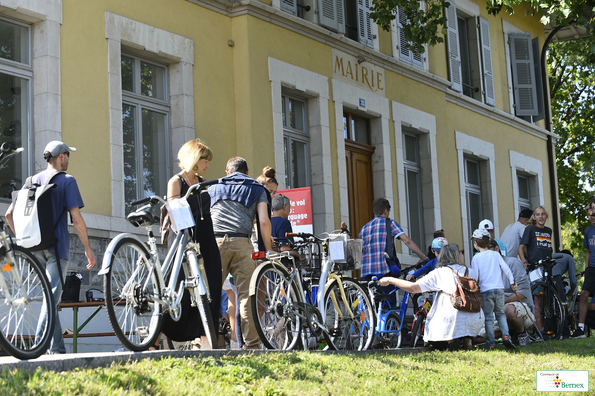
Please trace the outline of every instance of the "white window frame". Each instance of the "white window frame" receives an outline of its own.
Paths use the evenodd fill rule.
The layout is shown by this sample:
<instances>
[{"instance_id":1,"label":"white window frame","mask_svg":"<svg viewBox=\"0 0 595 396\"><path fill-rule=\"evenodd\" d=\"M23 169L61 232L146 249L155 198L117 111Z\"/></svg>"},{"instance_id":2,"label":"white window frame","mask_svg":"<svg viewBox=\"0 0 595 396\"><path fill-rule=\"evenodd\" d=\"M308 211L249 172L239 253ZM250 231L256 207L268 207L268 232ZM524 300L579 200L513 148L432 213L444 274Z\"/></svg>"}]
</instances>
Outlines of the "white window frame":
<instances>
[{"instance_id":1,"label":"white window frame","mask_svg":"<svg viewBox=\"0 0 595 396\"><path fill-rule=\"evenodd\" d=\"M531 200L531 191L533 190L531 187L531 176L517 171L517 182L519 187L518 190L519 191L518 195L518 200L519 204L518 209L519 213L525 208L529 209L533 209L534 205L533 207ZM521 187L521 180L527 184L527 189L529 196L525 198L520 196Z\"/></svg>"},{"instance_id":2,"label":"white window frame","mask_svg":"<svg viewBox=\"0 0 595 396\"><path fill-rule=\"evenodd\" d=\"M135 169L137 170L136 181L137 186L136 196L132 199L139 199L144 197L144 177L137 173L143 169L143 153L142 148L145 144L137 144L142 142L142 109L146 109L165 116L165 147L164 145L166 167L165 172L167 179L172 175L171 158L169 146L170 144L169 122L170 114L168 81L167 74L168 66L130 53L122 53L122 55L132 59L134 63L133 70L133 82L134 92L123 90L122 95L123 104L129 105L135 107L135 136L136 160ZM141 62L143 62L163 68L165 70L163 86L164 99L162 100L140 94L140 79L139 77L140 73ZM160 191L156 193L161 196L166 191Z\"/></svg>"},{"instance_id":3,"label":"white window frame","mask_svg":"<svg viewBox=\"0 0 595 396\"><path fill-rule=\"evenodd\" d=\"M406 182L403 149L403 132L414 130L418 136L420 161L422 172L422 188L424 223L425 243L432 240L434 231L442 228L437 152L436 138L437 128L435 116L397 102L392 101L392 118L394 123L397 183L399 193L398 200L399 219L407 219L408 213L407 209ZM414 264L419 259L409 250L405 244L401 244L403 254L399 254L399 259L405 264ZM400 224L407 235L409 231L408 224ZM419 246L423 250L425 246Z\"/></svg>"},{"instance_id":4,"label":"white window frame","mask_svg":"<svg viewBox=\"0 0 595 396\"><path fill-rule=\"evenodd\" d=\"M284 148L287 140L287 147L290 147L292 141L297 141L305 144L306 150L305 149L306 161L306 185L301 187L311 187L310 147L310 140L308 130L308 117L307 100L287 93L283 93L282 97L286 98L287 102L285 104L286 120L289 114L289 99L299 101L303 103L304 117L303 123L304 125L304 131L297 130L288 125L284 125ZM288 174L290 158L287 154L287 162L285 165L285 180L291 180ZM290 183L286 183L285 188L298 188Z\"/></svg>"},{"instance_id":5,"label":"white window frame","mask_svg":"<svg viewBox=\"0 0 595 396\"><path fill-rule=\"evenodd\" d=\"M544 205L543 170L543 165L541 161L532 157L510 150L509 152L511 173L513 184L513 195L514 207L516 211L520 207L519 198L518 176L521 175L529 179L530 191L530 199L531 209L537 206Z\"/></svg>"},{"instance_id":6,"label":"white window frame","mask_svg":"<svg viewBox=\"0 0 595 396\"><path fill-rule=\"evenodd\" d=\"M25 80L27 80L27 86L26 99L24 104L26 108L25 120L26 124L26 129L21 128L21 134L23 153L16 157L14 157L16 161L20 161L22 169L21 179L24 184L26 178L32 173L29 169L32 169L33 159L31 155L34 135L33 130L33 113L32 109L33 101L32 97L33 93L33 66L32 55L33 51L32 32L32 25L12 18L7 18L0 16L0 20L19 26L26 28L26 39L27 63L19 62L6 59L0 57L0 73L5 74ZM0 198L2 200L10 201L8 198ZM17 184L16 188L22 187Z\"/></svg>"},{"instance_id":7,"label":"white window frame","mask_svg":"<svg viewBox=\"0 0 595 396\"><path fill-rule=\"evenodd\" d=\"M290 91L300 97L306 98L306 109L310 146L311 191L314 233L319 233L335 228L334 213L330 133L328 104L330 91L327 77L273 58L269 58L269 78L271 82L273 114L274 148L275 152L275 166L280 190L286 188L285 181L284 140L284 130L282 116L282 97L285 93Z\"/></svg>"},{"instance_id":8,"label":"white window frame","mask_svg":"<svg viewBox=\"0 0 595 396\"><path fill-rule=\"evenodd\" d=\"M195 138L194 119L194 98L193 75L194 51L193 40L110 12L106 11L106 36L108 48L109 97L112 205L112 216L122 219L125 215L124 202L124 171L122 117L121 57L123 46L125 51L160 62L168 64L169 100L171 111L169 119L170 139L170 157L172 162L180 147L187 141Z\"/></svg>"},{"instance_id":9,"label":"white window frame","mask_svg":"<svg viewBox=\"0 0 595 396\"><path fill-rule=\"evenodd\" d=\"M420 153L419 135L412 131L403 132L403 150L405 181L405 192L407 203L407 224L410 232L407 235L423 249L425 245L424 218L422 183L422 173ZM415 203L419 209L419 213L416 214L415 219L412 215L412 203L410 199L410 189L409 176L412 172L415 176L416 180L416 193L419 199ZM408 137L414 139L414 161L407 160L405 150L406 146L405 142ZM411 231L413 222L418 222L420 226L420 239L418 242Z\"/></svg>"},{"instance_id":10,"label":"white window frame","mask_svg":"<svg viewBox=\"0 0 595 396\"><path fill-rule=\"evenodd\" d=\"M452 83L452 89L463 94L463 87L461 63L462 59L460 50L459 39L458 18L464 19L468 25L471 23L475 33L475 40L471 41L474 37L470 37L469 45L470 49L477 57L471 57L472 65L476 60L479 74L475 76L477 80L472 83L478 87L480 92L474 93L469 97L491 106L496 105L490 29L489 22L480 16L479 5L467 0L453 0L445 11L447 18L447 39L449 71L449 79Z\"/></svg>"},{"instance_id":11,"label":"white window frame","mask_svg":"<svg viewBox=\"0 0 595 396\"><path fill-rule=\"evenodd\" d=\"M373 93L333 79L332 83L333 99L335 103L335 120L339 183L340 219L349 219L347 168L345 153L345 143L343 117L344 111L356 113L370 119L370 141L375 150L372 156L372 167L374 195L374 199L382 197L388 200L392 206L393 198L391 153L389 127L390 111L389 100ZM365 107L360 106L362 98L365 103Z\"/></svg>"},{"instance_id":12,"label":"white window frame","mask_svg":"<svg viewBox=\"0 0 595 396\"><path fill-rule=\"evenodd\" d=\"M472 246L470 243L470 237L468 225L468 219L465 171L465 158L471 158L484 162L485 170L482 180L482 195L485 195L482 201L484 211L483 216L489 218L493 222L496 236L499 235L498 204L497 199L497 188L495 170L495 151L494 144L465 134L455 130L458 160L461 212L462 218L463 242L465 250L469 254L465 254L466 265L470 265Z\"/></svg>"},{"instance_id":13,"label":"white window frame","mask_svg":"<svg viewBox=\"0 0 595 396\"><path fill-rule=\"evenodd\" d=\"M469 233L472 234L472 233L479 223L485 216L484 215L483 207L484 197L482 191L482 177L481 175L482 161L474 158L466 157L464 158L465 178L465 197L467 205L467 217L468 221L466 226ZM469 195L474 194L479 196L481 204L481 212L479 216L479 220L476 225L470 221L471 215L469 203L470 202ZM471 184L468 180L469 178L468 165L471 161L476 164L478 169L479 176L480 185Z\"/></svg>"}]
</instances>

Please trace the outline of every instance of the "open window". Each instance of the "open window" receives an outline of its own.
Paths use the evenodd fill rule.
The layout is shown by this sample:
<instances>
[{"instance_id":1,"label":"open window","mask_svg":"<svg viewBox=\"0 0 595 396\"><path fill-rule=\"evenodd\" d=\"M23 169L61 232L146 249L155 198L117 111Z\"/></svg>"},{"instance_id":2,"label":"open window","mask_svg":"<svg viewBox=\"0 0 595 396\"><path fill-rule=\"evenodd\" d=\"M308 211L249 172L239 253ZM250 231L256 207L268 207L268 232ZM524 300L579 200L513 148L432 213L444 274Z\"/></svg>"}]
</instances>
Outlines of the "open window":
<instances>
[{"instance_id":1,"label":"open window","mask_svg":"<svg viewBox=\"0 0 595 396\"><path fill-rule=\"evenodd\" d=\"M318 11L320 25L344 35L349 38L362 44L372 48L374 47L374 38L372 26L373 24L370 18L370 12L371 0L318 0L319 12Z\"/></svg>"},{"instance_id":2,"label":"open window","mask_svg":"<svg viewBox=\"0 0 595 396\"><path fill-rule=\"evenodd\" d=\"M537 94L538 83L536 79L534 52L533 45L530 33L510 33L508 42L510 51L510 57L512 76L514 107L515 115L520 116L539 116L539 103Z\"/></svg>"},{"instance_id":3,"label":"open window","mask_svg":"<svg viewBox=\"0 0 595 396\"><path fill-rule=\"evenodd\" d=\"M447 42L450 80L453 84L452 89L478 101L482 101L488 105L495 106L495 96L491 49L489 22L478 16L457 8L453 1L445 10L447 17Z\"/></svg>"}]
</instances>

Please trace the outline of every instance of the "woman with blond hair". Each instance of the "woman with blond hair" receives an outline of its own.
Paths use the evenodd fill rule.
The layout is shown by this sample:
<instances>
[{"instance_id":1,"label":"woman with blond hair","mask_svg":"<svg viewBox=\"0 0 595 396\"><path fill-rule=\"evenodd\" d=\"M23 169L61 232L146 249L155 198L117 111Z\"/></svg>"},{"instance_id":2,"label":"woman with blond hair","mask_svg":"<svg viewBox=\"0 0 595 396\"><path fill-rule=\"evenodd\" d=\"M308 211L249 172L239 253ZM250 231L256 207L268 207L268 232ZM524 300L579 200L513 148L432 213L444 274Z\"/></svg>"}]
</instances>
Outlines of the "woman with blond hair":
<instances>
[{"instance_id":1,"label":"woman with blond hair","mask_svg":"<svg viewBox=\"0 0 595 396\"><path fill-rule=\"evenodd\" d=\"M210 213L210 194L203 193L189 196L188 201L192 211L196 225L191 233L192 240L199 244L203 258L212 301L209 305L213 322L218 329L222 279L220 254L213 230L213 226ZM208 168L213 156L211 150L198 139L186 142L180 149L178 153L179 166L182 170L168 181L167 201L184 197L190 186L205 180L201 177ZM202 349L210 348L197 308L191 307L189 293L185 290L182 302L183 317L176 323L168 317L164 322L162 330L171 339L177 341L190 341L200 336ZM177 285L185 277L181 274L178 280ZM175 237L174 233L170 232L171 238ZM174 240L169 240L170 247Z\"/></svg>"}]
</instances>

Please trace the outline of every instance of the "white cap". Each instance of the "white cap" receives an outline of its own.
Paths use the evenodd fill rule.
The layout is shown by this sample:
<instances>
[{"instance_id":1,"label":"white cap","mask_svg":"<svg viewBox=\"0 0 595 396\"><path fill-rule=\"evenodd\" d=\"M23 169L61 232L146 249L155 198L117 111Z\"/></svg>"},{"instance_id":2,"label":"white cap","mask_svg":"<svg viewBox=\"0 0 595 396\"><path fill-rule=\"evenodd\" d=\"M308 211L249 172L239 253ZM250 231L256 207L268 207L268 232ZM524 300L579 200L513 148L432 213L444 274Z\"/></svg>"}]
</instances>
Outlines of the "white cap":
<instances>
[{"instance_id":1,"label":"white cap","mask_svg":"<svg viewBox=\"0 0 595 396\"><path fill-rule=\"evenodd\" d=\"M490 220L486 219L483 219L479 224L478 228L481 229L493 230L494 228L493 224Z\"/></svg>"},{"instance_id":2,"label":"white cap","mask_svg":"<svg viewBox=\"0 0 595 396\"><path fill-rule=\"evenodd\" d=\"M489 238L490 236L489 232L484 228L478 228L480 229L476 229L473 233L472 238L481 239L485 238L485 237Z\"/></svg>"},{"instance_id":3,"label":"white cap","mask_svg":"<svg viewBox=\"0 0 595 396\"><path fill-rule=\"evenodd\" d=\"M64 143L60 141L50 141L46 146L44 150L44 159L49 162L49 158L56 157L61 154L72 151L72 152L76 151L76 148L70 147Z\"/></svg>"}]
</instances>

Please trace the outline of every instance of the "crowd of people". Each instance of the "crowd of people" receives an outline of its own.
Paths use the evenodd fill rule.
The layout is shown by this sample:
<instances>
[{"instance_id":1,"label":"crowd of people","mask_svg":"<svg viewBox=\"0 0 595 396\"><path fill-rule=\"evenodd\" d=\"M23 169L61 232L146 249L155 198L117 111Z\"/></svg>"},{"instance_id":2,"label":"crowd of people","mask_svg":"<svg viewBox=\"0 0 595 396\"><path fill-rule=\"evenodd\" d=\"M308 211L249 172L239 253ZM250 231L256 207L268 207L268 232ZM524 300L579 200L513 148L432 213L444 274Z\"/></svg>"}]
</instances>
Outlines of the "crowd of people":
<instances>
[{"instance_id":1,"label":"crowd of people","mask_svg":"<svg viewBox=\"0 0 595 396\"><path fill-rule=\"evenodd\" d=\"M552 258L556 261L551 271L563 304L566 304L566 295L572 295L577 286L576 264L571 253L567 250L554 254L552 247L552 230L546 226L548 214L544 206L538 206L534 210L524 209L520 213L517 221L506 227L500 240L494 238L494 225L489 219L482 220L472 235L473 253L470 267L466 269L464 256L457 245L448 243L443 229L436 231L427 256L408 238L397 222L389 218L390 207L385 199L377 199L373 206L375 218L363 227L359 235L363 240L362 278L368 280L373 276L381 278L378 284L387 292L395 286L411 293L436 292L433 304L427 318L424 341L432 347L454 349L462 348L469 349L475 344L484 344L487 349L494 349L497 336L508 349L531 344L526 331L536 326L541 333L545 334L542 313L543 297L536 292L532 294L532 283L542 278L538 273L529 273L530 265L544 259ZM586 270L579 303L578 329L570 335L566 325L563 337L585 338L585 323L591 326L595 325L595 303L587 303L595 292L595 197L586 208L592 226L585 230ZM455 288L456 274L461 275L467 270L470 277L476 280L481 293L481 309L479 313L464 312L454 308L450 298ZM386 257L394 238L401 239L420 259L420 264L403 279L393 269L392 263ZM565 288L562 278L566 273L571 286Z\"/></svg>"},{"instance_id":2,"label":"crowd of people","mask_svg":"<svg viewBox=\"0 0 595 396\"><path fill-rule=\"evenodd\" d=\"M391 207L388 200L381 198L373 202L374 218L361 229L359 236L363 241L361 280L368 280L374 276L381 278L378 285L387 289L395 286L413 293L436 292L433 305L428 315L424 341L438 348L470 348L475 343L484 342L488 349L494 348L496 335L501 336L504 345L511 349L529 343L525 330L536 323L539 330L543 330L543 319L540 314L542 297L531 293L531 282L526 270L530 264L552 256L552 230L546 226L548 215L544 206L521 211L517 221L505 228L500 241L494 238L494 225L488 218L479 224L472 237L474 252L469 269L465 267L464 252L455 244L449 244L443 230L436 231L427 256L390 216ZM275 177L275 170L267 166L257 179L250 178L247 160L236 156L227 162L225 176L208 189L208 194L192 195L189 200L195 223L191 239L200 244L212 297L211 308L214 323L218 323L220 314L228 315L231 327L232 348L259 349L261 344L253 319L249 295L250 280L256 266L252 258L252 252L277 249L295 254L291 239L283 239L292 229L288 219L292 202L285 196L277 193L278 183ZM86 225L79 211L84 205L75 179L67 173L70 155L76 149L58 141L52 141L44 149L44 158L48 163L47 170L36 175L33 181L40 184L51 178L57 187L51 190L56 233L59 242L56 247L34 253L46 268L56 305L61 302L62 286L68 265L70 249L67 222L67 212L71 217L76 231L84 247L90 270L95 264L96 258L88 239ZM180 172L170 179L167 185L167 201L183 197L190 187L202 181L213 157L212 151L198 139L185 143L178 152ZM595 322L595 304L587 301L595 292L595 198L585 207L592 226L585 230L586 270L580 298L579 328L572 337L584 337L585 324ZM211 348L196 309L183 309L187 314L182 321L175 322L165 317L162 331L176 342L200 338L201 348ZM479 284L482 302L480 312L463 312L453 307L450 298L456 287L456 276L467 271ZM562 297L568 294L562 283L562 274L569 273L570 292L577 287L574 258L567 250L553 256L557 263L552 271ZM407 275L406 279L399 279L401 270L394 245L395 238L400 239L425 265ZM49 353L66 353L61 326L57 320ZM14 232L12 204L5 215L8 223ZM170 232L166 244L173 243L174 233ZM46 313L42 313L39 324L41 330ZM278 248L273 246L273 237L279 238ZM184 296L182 304L190 304L189 296Z\"/></svg>"}]
</instances>

